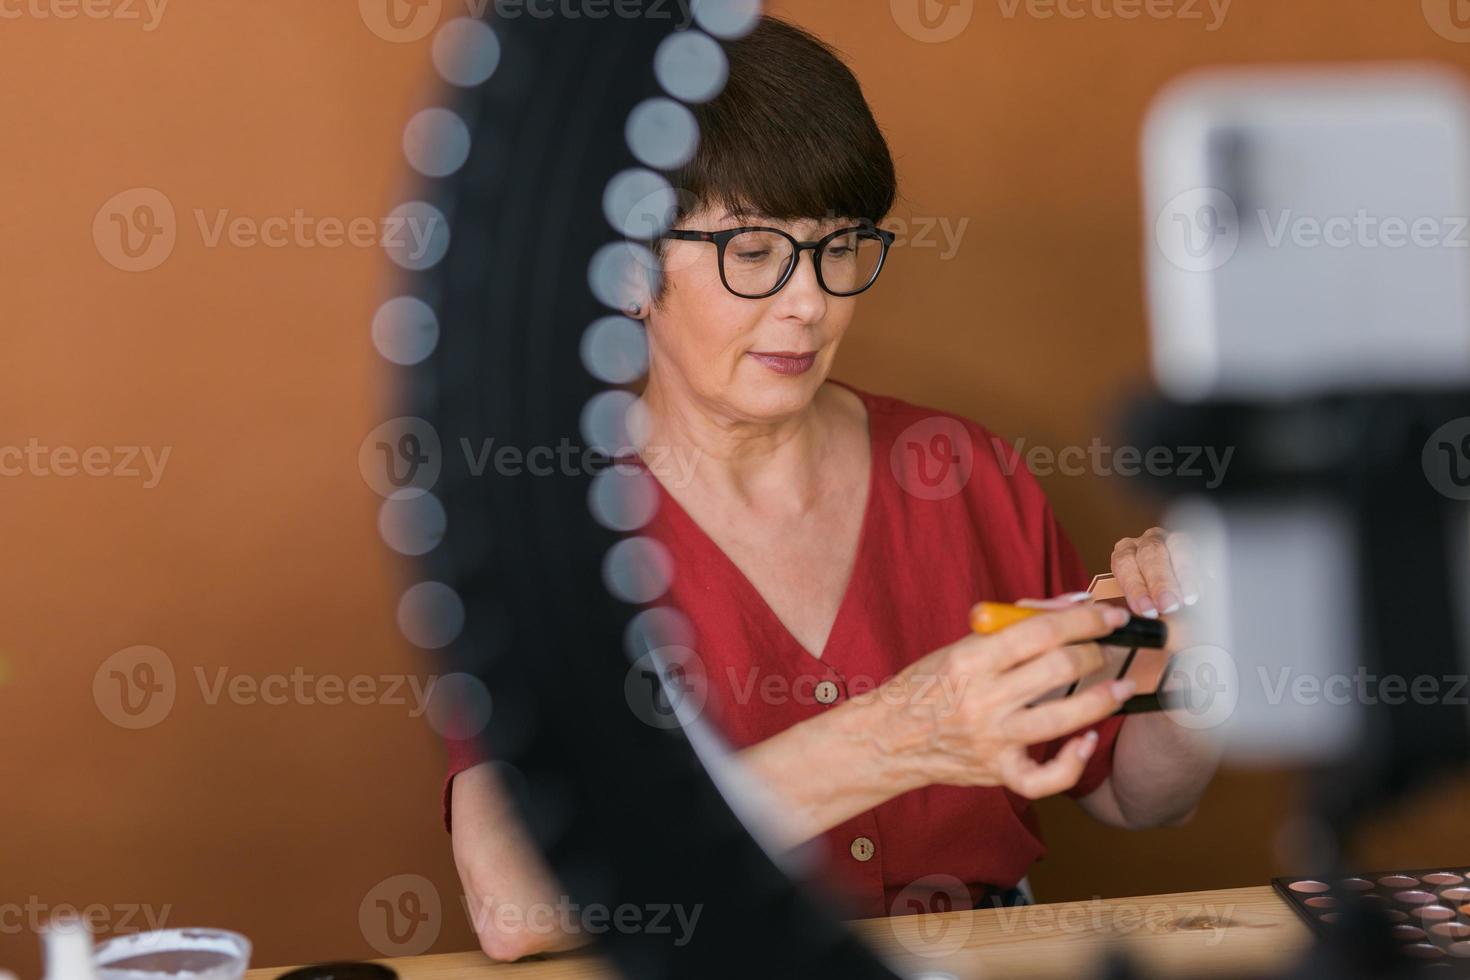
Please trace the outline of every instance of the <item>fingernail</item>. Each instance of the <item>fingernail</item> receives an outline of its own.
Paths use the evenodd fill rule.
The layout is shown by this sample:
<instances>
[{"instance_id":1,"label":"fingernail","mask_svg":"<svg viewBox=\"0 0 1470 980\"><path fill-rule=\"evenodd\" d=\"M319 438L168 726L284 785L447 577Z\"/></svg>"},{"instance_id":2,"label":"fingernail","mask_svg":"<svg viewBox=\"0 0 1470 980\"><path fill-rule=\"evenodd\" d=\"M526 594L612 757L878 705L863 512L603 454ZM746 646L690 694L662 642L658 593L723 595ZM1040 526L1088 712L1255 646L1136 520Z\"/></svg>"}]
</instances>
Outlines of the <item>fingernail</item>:
<instances>
[{"instance_id":1,"label":"fingernail","mask_svg":"<svg viewBox=\"0 0 1470 980\"><path fill-rule=\"evenodd\" d=\"M1079 757L1084 760L1088 759L1093 755L1098 743L1098 734L1096 730L1091 730L1085 734L1082 742L1078 747L1077 752Z\"/></svg>"},{"instance_id":2,"label":"fingernail","mask_svg":"<svg viewBox=\"0 0 1470 980\"><path fill-rule=\"evenodd\" d=\"M1120 702L1126 701L1136 693L1137 687L1137 683L1131 679L1112 681L1111 688L1114 699Z\"/></svg>"},{"instance_id":3,"label":"fingernail","mask_svg":"<svg viewBox=\"0 0 1470 980\"><path fill-rule=\"evenodd\" d=\"M1121 626L1127 622L1129 618L1129 614L1126 609L1116 606L1108 605L1104 611L1104 620L1107 625L1115 628Z\"/></svg>"},{"instance_id":4,"label":"fingernail","mask_svg":"<svg viewBox=\"0 0 1470 980\"><path fill-rule=\"evenodd\" d=\"M1091 593L1086 591L1079 591L1066 594L1058 598L1073 602L1080 602L1092 598Z\"/></svg>"},{"instance_id":5,"label":"fingernail","mask_svg":"<svg viewBox=\"0 0 1470 980\"><path fill-rule=\"evenodd\" d=\"M1156 619L1160 616L1157 608L1153 605L1151 601L1144 601L1141 615L1147 618Z\"/></svg>"},{"instance_id":6,"label":"fingernail","mask_svg":"<svg viewBox=\"0 0 1470 980\"><path fill-rule=\"evenodd\" d=\"M1182 606L1178 597L1172 592L1167 591L1162 594L1160 604L1163 608L1163 614L1171 614L1177 612Z\"/></svg>"},{"instance_id":7,"label":"fingernail","mask_svg":"<svg viewBox=\"0 0 1470 980\"><path fill-rule=\"evenodd\" d=\"M1192 606L1198 602L1199 598L1198 593L1189 593L1184 598L1184 602L1186 606Z\"/></svg>"}]
</instances>

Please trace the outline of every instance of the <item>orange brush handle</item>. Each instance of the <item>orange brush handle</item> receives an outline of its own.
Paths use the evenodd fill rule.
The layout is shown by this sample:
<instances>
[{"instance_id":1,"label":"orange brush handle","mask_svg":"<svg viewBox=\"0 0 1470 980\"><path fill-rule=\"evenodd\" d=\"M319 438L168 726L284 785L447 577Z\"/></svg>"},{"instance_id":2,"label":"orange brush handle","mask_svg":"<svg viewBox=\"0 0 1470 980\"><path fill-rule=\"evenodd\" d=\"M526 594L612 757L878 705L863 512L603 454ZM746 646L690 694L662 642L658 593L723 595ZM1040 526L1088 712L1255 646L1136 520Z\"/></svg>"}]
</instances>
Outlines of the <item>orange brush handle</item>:
<instances>
[{"instance_id":1,"label":"orange brush handle","mask_svg":"<svg viewBox=\"0 0 1470 980\"><path fill-rule=\"evenodd\" d=\"M1169 630L1165 622L1136 617L1130 618L1124 625L1096 639L1101 644L1134 648L1165 649L1168 643ZM970 625L973 632L984 635L993 634L1014 624L1051 610L1018 606L1003 603L981 602L972 607L970 614Z\"/></svg>"},{"instance_id":2,"label":"orange brush handle","mask_svg":"<svg viewBox=\"0 0 1470 980\"><path fill-rule=\"evenodd\" d=\"M1023 607L1004 603L988 602L981 602L972 607L970 614L970 626L973 632L981 634L991 634L1036 615L1046 610Z\"/></svg>"}]
</instances>

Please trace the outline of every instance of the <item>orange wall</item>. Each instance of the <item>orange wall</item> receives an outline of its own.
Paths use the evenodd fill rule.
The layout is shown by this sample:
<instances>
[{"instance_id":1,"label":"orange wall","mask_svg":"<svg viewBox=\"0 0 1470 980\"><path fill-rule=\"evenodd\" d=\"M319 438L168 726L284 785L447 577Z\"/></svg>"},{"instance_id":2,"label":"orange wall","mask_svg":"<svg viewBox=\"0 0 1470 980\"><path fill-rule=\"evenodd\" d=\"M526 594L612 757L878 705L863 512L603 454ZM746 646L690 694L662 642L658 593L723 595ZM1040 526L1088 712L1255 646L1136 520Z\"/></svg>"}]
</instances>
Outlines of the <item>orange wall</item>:
<instances>
[{"instance_id":1,"label":"orange wall","mask_svg":"<svg viewBox=\"0 0 1470 980\"><path fill-rule=\"evenodd\" d=\"M392 610L404 572L375 534L376 500L355 468L358 443L390 410L385 368L369 341L369 318L390 285L374 248L207 247L193 216L376 218L402 199L401 126L431 92L427 40L389 41L371 32L350 0L169 3L151 31L143 0L125 7L145 20L39 17L52 0L28 0L22 16L0 20L0 188L0 304L7 368L0 390L0 445L169 448L162 479L28 474L0 479L1 597L0 963L35 974L34 940L16 925L61 903L99 903L114 926L152 914L175 924L227 924L254 936L261 965L370 954L382 938L369 891L397 874L423 875L446 909L435 949L471 947L436 806L441 758L434 736L406 705L211 703L195 675L428 676L436 666L398 640ZM902 32L883 0L789 0L774 7L829 39L850 57L897 154L905 199L898 217L964 228L957 251L906 246L866 302L839 364L845 380L975 416L1002 433L1055 448L1107 437L1114 398L1138 387L1146 353L1136 146L1143 111L1164 80L1195 64L1289 59L1431 57L1470 65L1470 47L1437 36L1414 3L1345 5L1336 0L1236 0L1218 31L1196 20L1040 19L1005 0L975 3L970 26L948 43L926 43ZM1044 898L1260 882L1271 870L1276 829L1290 802L1280 776L1229 775L1193 827L1130 837L1086 826L1064 806L1047 805L1054 856L1035 877ZM111 196L141 186L163 193L179 216L175 251L151 272L119 272L93 245L93 218ZM127 731L100 712L92 681L109 655L142 644L163 650L177 677L174 707L153 727ZM1152 517L1125 480L1092 475L1044 482L1091 564L1101 569L1114 538L1143 529ZM1452 860L1453 820L1399 857L1395 837L1375 837L1376 860Z\"/></svg>"}]
</instances>

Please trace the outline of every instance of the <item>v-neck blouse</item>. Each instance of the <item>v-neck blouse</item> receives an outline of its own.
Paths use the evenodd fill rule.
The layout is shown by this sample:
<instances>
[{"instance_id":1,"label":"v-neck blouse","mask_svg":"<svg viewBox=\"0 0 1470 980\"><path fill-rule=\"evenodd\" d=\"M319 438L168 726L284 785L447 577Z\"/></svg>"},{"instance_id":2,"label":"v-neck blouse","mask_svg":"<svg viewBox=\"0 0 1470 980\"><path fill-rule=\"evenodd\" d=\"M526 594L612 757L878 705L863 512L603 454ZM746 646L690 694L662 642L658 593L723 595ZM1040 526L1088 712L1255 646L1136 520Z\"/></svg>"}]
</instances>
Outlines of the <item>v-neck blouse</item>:
<instances>
[{"instance_id":1,"label":"v-neck blouse","mask_svg":"<svg viewBox=\"0 0 1470 980\"><path fill-rule=\"evenodd\" d=\"M734 749L746 748L877 686L921 657L964 636L973 603L1049 596L1086 589L1091 578L1057 522L1039 486L1007 443L962 417L855 390L867 409L871 447L870 489L849 580L820 660L800 645L737 566L661 487L660 507L648 530L673 557L673 582L665 599L689 618L708 693L704 714ZM1014 887L1045 850L1030 802L1004 789L933 785L903 794L822 834L822 877L855 918L910 913L913 895L967 886L972 896ZM1109 774L1120 717L1099 724L1099 745L1070 796L1083 797L1098 788ZM479 758L471 746L450 743L450 777ZM1054 754L1060 741L1032 749L1038 760Z\"/></svg>"},{"instance_id":2,"label":"v-neck blouse","mask_svg":"<svg viewBox=\"0 0 1470 980\"><path fill-rule=\"evenodd\" d=\"M700 567L698 582L690 582L686 575L686 584L724 585L741 609L754 619L763 621L765 638L774 641L772 634L780 634L781 639L770 648L791 651L796 660L820 661L838 644L846 642L839 634L839 627L848 615L848 606L853 599L857 570L862 565L875 513L874 500L877 494L878 475L885 462L879 457L869 396L841 382L832 381L863 399L867 417L871 452L867 485L862 500L863 508L852 565L836 614L822 649L813 653L797 640L749 578L663 486L656 480L659 503L651 535L673 549L682 545L683 556ZM679 564L676 556L674 566L677 577Z\"/></svg>"}]
</instances>

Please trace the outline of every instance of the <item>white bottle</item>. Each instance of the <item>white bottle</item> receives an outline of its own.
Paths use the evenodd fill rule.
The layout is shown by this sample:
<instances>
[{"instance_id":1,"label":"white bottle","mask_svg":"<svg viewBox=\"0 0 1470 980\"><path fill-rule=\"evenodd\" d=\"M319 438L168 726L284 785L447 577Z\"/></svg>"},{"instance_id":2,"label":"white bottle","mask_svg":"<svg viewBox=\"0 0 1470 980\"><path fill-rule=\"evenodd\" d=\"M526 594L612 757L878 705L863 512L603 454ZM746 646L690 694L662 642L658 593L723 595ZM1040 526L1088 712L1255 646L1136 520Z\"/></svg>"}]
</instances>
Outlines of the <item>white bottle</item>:
<instances>
[{"instance_id":1,"label":"white bottle","mask_svg":"<svg viewBox=\"0 0 1470 980\"><path fill-rule=\"evenodd\" d=\"M77 917L52 920L43 930L45 967L45 980L96 980L92 938L85 922Z\"/></svg>"}]
</instances>

